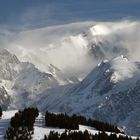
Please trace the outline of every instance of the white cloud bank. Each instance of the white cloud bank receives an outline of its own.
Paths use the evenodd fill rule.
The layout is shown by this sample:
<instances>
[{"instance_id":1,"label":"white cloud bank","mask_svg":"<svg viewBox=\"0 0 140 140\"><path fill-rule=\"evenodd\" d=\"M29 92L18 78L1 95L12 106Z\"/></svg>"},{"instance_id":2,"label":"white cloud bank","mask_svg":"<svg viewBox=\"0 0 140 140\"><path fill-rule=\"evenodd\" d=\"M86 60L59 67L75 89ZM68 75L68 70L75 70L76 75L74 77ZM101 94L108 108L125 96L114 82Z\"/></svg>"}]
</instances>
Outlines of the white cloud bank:
<instances>
[{"instance_id":1,"label":"white cloud bank","mask_svg":"<svg viewBox=\"0 0 140 140\"><path fill-rule=\"evenodd\" d=\"M67 74L71 76L73 75L84 76L97 64L97 60L89 55L89 47L92 44L100 45L102 51L107 59L111 59L111 58L122 54L135 61L140 61L140 54L139 56L140 49L140 21L120 21L116 22L87 22L75 23L64 25L55 26L42 28L33 30L25 31L15 34L10 33L7 37L7 32L6 35L0 37L1 42L1 46L3 46L7 48L14 53L19 57L21 61L29 61L33 63L40 69L47 72L47 65L52 64L60 68Z\"/></svg>"}]
</instances>

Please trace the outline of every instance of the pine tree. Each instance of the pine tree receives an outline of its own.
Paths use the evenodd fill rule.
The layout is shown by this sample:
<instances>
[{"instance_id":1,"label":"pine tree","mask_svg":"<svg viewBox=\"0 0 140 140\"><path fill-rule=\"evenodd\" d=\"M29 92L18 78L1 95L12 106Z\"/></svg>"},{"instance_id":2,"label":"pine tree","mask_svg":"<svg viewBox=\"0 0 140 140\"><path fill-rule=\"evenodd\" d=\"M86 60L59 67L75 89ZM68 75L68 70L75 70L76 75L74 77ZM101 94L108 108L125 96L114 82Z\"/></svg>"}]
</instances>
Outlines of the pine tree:
<instances>
[{"instance_id":1,"label":"pine tree","mask_svg":"<svg viewBox=\"0 0 140 140\"><path fill-rule=\"evenodd\" d=\"M11 125L6 132L5 138L8 140L15 140L13 139L20 140L30 140L32 139L33 129L34 124L35 120L35 119L39 114L39 112L37 108L26 108L22 111L18 111L20 112L15 113L15 116L11 118L11 122L10 123Z\"/></svg>"},{"instance_id":2,"label":"pine tree","mask_svg":"<svg viewBox=\"0 0 140 140\"><path fill-rule=\"evenodd\" d=\"M2 116L2 109L0 105L0 119Z\"/></svg>"}]
</instances>

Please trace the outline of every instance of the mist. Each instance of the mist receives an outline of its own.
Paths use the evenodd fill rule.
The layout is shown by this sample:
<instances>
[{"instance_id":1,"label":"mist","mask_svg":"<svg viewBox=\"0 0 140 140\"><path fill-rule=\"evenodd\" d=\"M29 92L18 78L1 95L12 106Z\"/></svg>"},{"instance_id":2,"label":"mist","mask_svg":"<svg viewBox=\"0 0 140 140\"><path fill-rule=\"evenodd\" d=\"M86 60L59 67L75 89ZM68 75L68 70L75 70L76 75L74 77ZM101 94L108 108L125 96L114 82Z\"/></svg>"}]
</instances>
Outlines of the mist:
<instances>
[{"instance_id":1,"label":"mist","mask_svg":"<svg viewBox=\"0 0 140 140\"><path fill-rule=\"evenodd\" d=\"M123 21L109 22L97 22L93 21L85 22L74 23L49 27L45 27L41 28L24 30L20 32L15 32L5 30L1 30L0 43L1 48L5 48L12 52L12 53L16 54L20 61L27 61L33 63L39 70L47 72L48 70L48 65L52 64L60 69L67 77L76 76L82 78L84 77L103 59L111 59L120 55L124 55L133 61L140 61L140 56L139 54L140 50L140 38L139 40L140 32L140 21L122 20ZM96 44L96 46L100 46L100 48L104 55L102 59L97 59L89 53L91 44Z\"/></svg>"}]
</instances>

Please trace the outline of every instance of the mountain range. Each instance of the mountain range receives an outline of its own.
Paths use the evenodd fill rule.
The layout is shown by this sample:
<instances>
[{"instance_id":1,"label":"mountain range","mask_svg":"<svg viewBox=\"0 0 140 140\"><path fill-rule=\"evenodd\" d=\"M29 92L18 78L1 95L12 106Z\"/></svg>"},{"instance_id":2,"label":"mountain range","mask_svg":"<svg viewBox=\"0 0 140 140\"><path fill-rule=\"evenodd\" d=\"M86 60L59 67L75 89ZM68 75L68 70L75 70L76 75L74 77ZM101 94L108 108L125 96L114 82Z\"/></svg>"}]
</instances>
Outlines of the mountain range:
<instances>
[{"instance_id":1,"label":"mountain range","mask_svg":"<svg viewBox=\"0 0 140 140\"><path fill-rule=\"evenodd\" d=\"M115 34L114 41L117 42L119 31L125 28L126 30L135 25L136 24L129 24L122 26L118 24L110 30L109 25L111 24L103 25L99 24L91 27L86 31L74 36L69 36L61 42L56 42L49 47L54 51L54 47L57 43L64 49L60 49L60 51L69 49L71 45L70 52L78 51L74 54L64 58L65 60L66 66L73 67L76 65L81 66L80 74L75 74L78 72L71 72L67 76L68 69L59 65L54 65L57 63L49 63L45 65L46 69L44 70L39 69L39 66L32 62L23 61L9 51L5 49L0 50L0 101L1 105L4 110L19 109L30 106L37 106L42 111L48 110L54 112L61 112L71 114L79 114L88 117L108 122L122 127L126 133L133 135L139 135L140 133L140 93L140 62L134 60L128 57L130 53L128 48L123 46L123 44L119 42L114 45L109 39L112 34ZM44 50L51 54L52 51ZM83 65L87 62L90 65ZM74 56L74 59L70 58ZM75 59L75 62L72 61ZM59 56L55 58L59 58Z\"/></svg>"}]
</instances>

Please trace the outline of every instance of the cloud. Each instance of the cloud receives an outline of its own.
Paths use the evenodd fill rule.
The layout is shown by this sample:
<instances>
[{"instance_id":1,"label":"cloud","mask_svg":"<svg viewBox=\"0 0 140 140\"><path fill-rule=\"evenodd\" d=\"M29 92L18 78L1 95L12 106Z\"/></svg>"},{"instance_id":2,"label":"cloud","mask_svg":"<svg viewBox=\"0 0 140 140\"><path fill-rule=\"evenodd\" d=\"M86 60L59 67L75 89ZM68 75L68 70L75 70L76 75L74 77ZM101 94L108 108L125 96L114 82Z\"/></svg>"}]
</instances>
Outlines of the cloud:
<instances>
[{"instance_id":1,"label":"cloud","mask_svg":"<svg viewBox=\"0 0 140 140\"><path fill-rule=\"evenodd\" d=\"M82 32L86 31L92 24L93 26L93 22L85 22L83 23L74 23L66 25L62 25L50 27L47 27L39 29L34 30L24 31L11 37L12 42L9 42L8 49L14 53L23 61L29 61L35 64L39 68L44 71L48 70L47 69L47 65L49 64L53 64L61 69L68 71L65 73L73 73L70 71L73 71L78 68L79 70L83 71L81 67L86 60L85 57L86 53L86 49L84 45L84 40L78 36L77 35ZM79 71L77 70L74 72L76 73Z\"/></svg>"},{"instance_id":2,"label":"cloud","mask_svg":"<svg viewBox=\"0 0 140 140\"><path fill-rule=\"evenodd\" d=\"M93 44L100 46L102 51L104 54L104 59L111 59L114 57L121 55L125 55L130 59L134 61L140 61L140 54L139 56L140 49L140 42L139 38L140 34L140 22L138 21L122 20L124 21L110 22L82 22L63 25L59 25L50 27L46 27L33 30L28 30L20 32L9 32L5 30L3 31L5 34L4 36L0 36L1 41L1 45L7 48L18 56L21 61L28 61L34 63L39 69L43 71L47 71L48 67L47 68L48 64L52 64L63 70L67 76L71 76L76 75L80 77L86 76L97 64L101 59L97 60L94 56L89 55L89 48Z\"/></svg>"}]
</instances>

